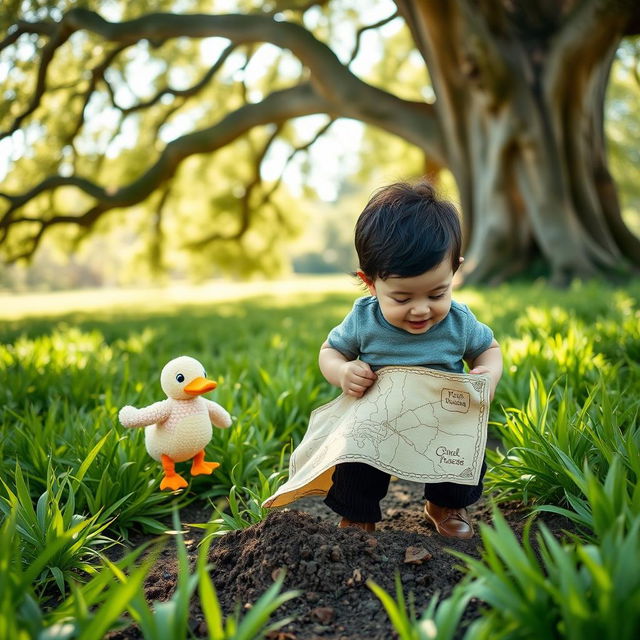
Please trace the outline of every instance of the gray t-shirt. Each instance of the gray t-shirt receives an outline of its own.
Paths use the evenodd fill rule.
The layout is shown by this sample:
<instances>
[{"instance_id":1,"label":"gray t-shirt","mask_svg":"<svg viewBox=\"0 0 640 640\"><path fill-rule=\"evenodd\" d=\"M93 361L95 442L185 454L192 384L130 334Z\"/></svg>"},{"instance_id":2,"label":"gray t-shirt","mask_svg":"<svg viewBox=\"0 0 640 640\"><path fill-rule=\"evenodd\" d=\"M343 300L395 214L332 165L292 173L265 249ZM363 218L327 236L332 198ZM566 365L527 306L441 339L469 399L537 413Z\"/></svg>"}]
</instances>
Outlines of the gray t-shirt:
<instances>
[{"instance_id":1,"label":"gray t-shirt","mask_svg":"<svg viewBox=\"0 0 640 640\"><path fill-rule=\"evenodd\" d=\"M472 360L489 347L493 340L493 332L489 327L479 322L466 305L453 301L450 311L444 319L423 334L412 334L390 324L384 317L375 296L366 296L356 300L353 308L340 325L331 330L327 340L330 346L350 359L360 358L374 369L391 365L423 366L435 369L457 373L463 372L463 359Z\"/></svg>"}]
</instances>

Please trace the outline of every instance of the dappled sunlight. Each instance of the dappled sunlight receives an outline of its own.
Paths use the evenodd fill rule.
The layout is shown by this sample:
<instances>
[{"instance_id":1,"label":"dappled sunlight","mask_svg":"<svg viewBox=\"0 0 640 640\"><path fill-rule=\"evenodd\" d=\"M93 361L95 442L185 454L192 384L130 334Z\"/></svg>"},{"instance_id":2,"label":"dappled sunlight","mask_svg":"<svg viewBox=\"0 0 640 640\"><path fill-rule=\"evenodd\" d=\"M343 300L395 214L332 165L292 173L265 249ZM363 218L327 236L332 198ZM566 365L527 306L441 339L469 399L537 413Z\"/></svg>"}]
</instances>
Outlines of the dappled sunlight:
<instances>
[{"instance_id":1,"label":"dappled sunlight","mask_svg":"<svg viewBox=\"0 0 640 640\"><path fill-rule=\"evenodd\" d=\"M64 371L70 368L84 369L90 360L96 359L102 363L110 362L113 358L113 352L111 348L104 345L104 336L98 331L83 332L76 328L65 325L60 325L53 330L49 336L42 336L32 339L21 337L13 344L0 347L3 361L9 366L19 363L23 367L30 366L43 373L45 367L50 370Z\"/></svg>"},{"instance_id":2,"label":"dappled sunlight","mask_svg":"<svg viewBox=\"0 0 640 640\"><path fill-rule=\"evenodd\" d=\"M12 344L0 346L0 361L8 366L19 364L23 367L31 366L41 373L45 371L69 372L70 369L84 370L89 365L105 366L111 363L119 352L125 352L133 354L143 352L155 339L155 331L148 329L118 340L111 346L107 345L103 334L98 330L83 331L77 327L63 323L56 326L49 335L43 335L33 338L21 336Z\"/></svg>"},{"instance_id":3,"label":"dappled sunlight","mask_svg":"<svg viewBox=\"0 0 640 640\"><path fill-rule=\"evenodd\" d=\"M354 286L347 276L339 274L328 276L300 276L287 279L243 282L217 281L201 285L175 284L165 287L132 289L116 288L86 289L60 292L19 294L0 294L0 321L39 316L51 317L76 312L107 311L136 314L142 311L161 313L181 305L208 305L222 301L234 301L257 297L271 299L279 306L288 306L295 303L298 296L305 295L319 296L331 292L351 292Z\"/></svg>"}]
</instances>

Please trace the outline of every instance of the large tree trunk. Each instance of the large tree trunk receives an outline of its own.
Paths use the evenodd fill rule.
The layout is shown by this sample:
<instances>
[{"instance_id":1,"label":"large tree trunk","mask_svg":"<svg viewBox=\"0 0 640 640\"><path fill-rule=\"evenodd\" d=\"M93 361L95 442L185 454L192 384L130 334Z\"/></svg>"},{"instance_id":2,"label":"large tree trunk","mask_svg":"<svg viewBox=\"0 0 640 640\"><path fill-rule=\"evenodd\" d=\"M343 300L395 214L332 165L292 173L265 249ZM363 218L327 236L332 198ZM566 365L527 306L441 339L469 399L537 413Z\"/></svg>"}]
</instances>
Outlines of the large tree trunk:
<instances>
[{"instance_id":1,"label":"large tree trunk","mask_svg":"<svg viewBox=\"0 0 640 640\"><path fill-rule=\"evenodd\" d=\"M556 283L565 284L575 277L587 277L620 269L626 263L640 264L640 243L622 222L615 188L607 168L603 119L604 94L613 56L627 17L612 10L600 14L595 3L586 2L554 30L549 27L552 16L528 15L526 7L509 11L500 2L486 1L465 9L465 3L426 2L399 2L400 6L427 63L437 97L436 104L447 151L447 162L459 185L466 235L466 261L464 267L467 281L499 281L528 266L533 258L542 254ZM547 20L545 32L533 18Z\"/></svg>"}]
</instances>

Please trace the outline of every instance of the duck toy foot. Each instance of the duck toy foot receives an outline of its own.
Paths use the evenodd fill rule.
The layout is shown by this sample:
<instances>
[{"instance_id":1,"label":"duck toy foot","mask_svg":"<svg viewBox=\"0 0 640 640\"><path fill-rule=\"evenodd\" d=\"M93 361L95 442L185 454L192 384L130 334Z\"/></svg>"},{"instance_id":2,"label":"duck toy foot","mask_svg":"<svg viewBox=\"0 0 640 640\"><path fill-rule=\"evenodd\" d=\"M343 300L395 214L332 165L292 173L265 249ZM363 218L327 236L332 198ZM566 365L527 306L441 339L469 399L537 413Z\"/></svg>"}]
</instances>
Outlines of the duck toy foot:
<instances>
[{"instance_id":1,"label":"duck toy foot","mask_svg":"<svg viewBox=\"0 0 640 640\"><path fill-rule=\"evenodd\" d=\"M221 465L217 462L208 462L203 459L205 455L204 450L200 450L193 459L192 466L190 472L192 476L203 475L209 475L216 469Z\"/></svg>"},{"instance_id":2,"label":"duck toy foot","mask_svg":"<svg viewBox=\"0 0 640 640\"><path fill-rule=\"evenodd\" d=\"M216 469L221 465L217 462L204 462L204 461L198 465L193 465L191 468L191 476L204 475L210 475Z\"/></svg>"},{"instance_id":3,"label":"duck toy foot","mask_svg":"<svg viewBox=\"0 0 640 640\"><path fill-rule=\"evenodd\" d=\"M176 490L188 487L187 481L181 476L176 473L169 476L165 475L160 484L160 490L170 489L171 490Z\"/></svg>"}]
</instances>

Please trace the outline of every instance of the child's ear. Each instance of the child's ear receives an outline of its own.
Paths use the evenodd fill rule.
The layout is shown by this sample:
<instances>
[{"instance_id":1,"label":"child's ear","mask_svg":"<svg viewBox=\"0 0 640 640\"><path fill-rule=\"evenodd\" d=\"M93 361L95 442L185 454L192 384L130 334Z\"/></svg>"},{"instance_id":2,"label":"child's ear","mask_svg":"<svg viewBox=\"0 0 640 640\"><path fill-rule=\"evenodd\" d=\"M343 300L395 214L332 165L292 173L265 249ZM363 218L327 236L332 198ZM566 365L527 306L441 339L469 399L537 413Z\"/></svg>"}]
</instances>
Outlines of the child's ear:
<instances>
[{"instance_id":1,"label":"child's ear","mask_svg":"<svg viewBox=\"0 0 640 640\"><path fill-rule=\"evenodd\" d=\"M375 296L376 294L375 286L374 281L369 278L363 271L357 271L356 273L363 282L367 287L371 295Z\"/></svg>"}]
</instances>

